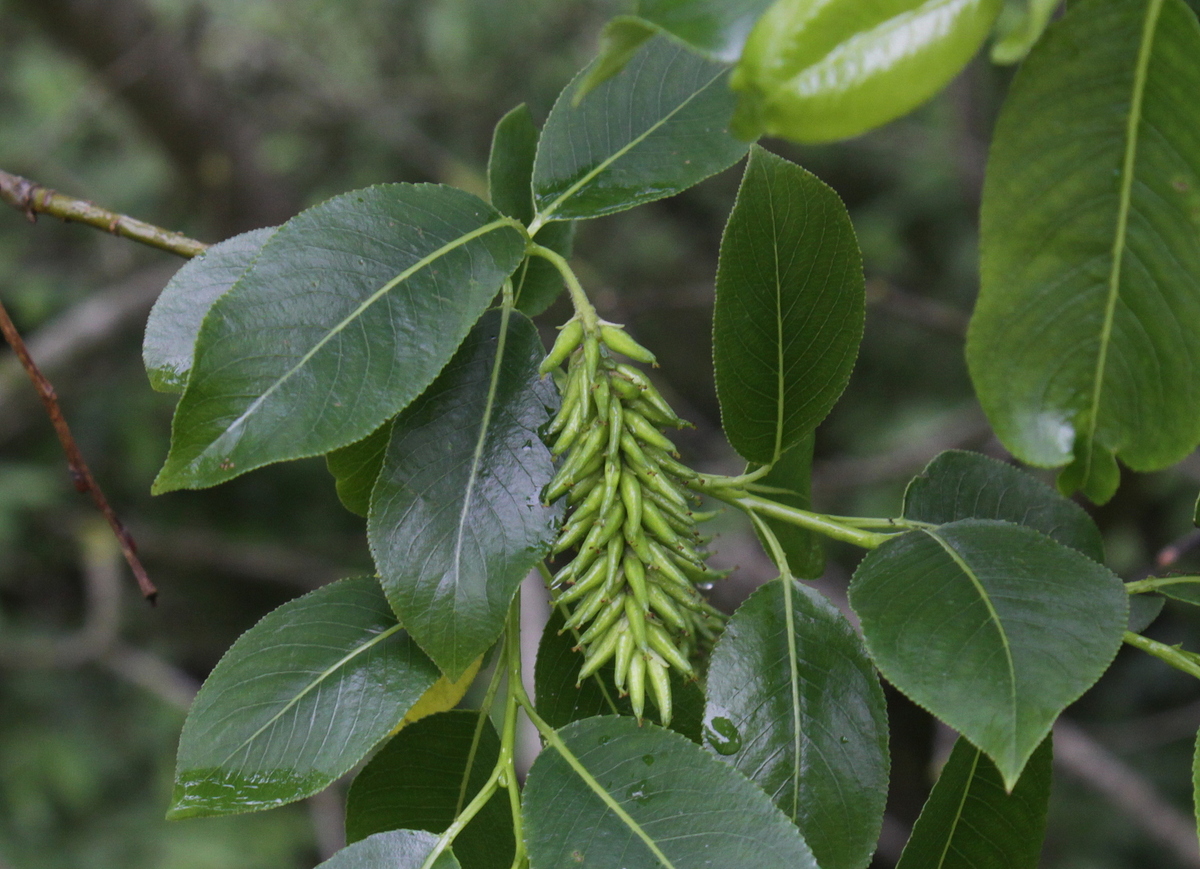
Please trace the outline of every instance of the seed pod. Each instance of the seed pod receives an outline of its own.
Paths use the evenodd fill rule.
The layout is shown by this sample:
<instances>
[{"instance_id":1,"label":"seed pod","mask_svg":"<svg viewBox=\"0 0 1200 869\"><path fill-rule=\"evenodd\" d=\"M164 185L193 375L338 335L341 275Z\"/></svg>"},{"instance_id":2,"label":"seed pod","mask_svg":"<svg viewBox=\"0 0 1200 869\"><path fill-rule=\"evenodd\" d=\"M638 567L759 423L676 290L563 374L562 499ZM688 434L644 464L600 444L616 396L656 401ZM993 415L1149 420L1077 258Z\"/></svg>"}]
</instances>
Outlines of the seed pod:
<instances>
[{"instance_id":1,"label":"seed pod","mask_svg":"<svg viewBox=\"0 0 1200 869\"><path fill-rule=\"evenodd\" d=\"M677 540L682 543L681 534L669 525L662 513L652 501L648 501L643 505L642 516L642 523L646 531L668 546L674 546Z\"/></svg>"},{"instance_id":2,"label":"seed pod","mask_svg":"<svg viewBox=\"0 0 1200 869\"><path fill-rule=\"evenodd\" d=\"M622 620L619 624L621 634L618 639L614 665L615 669L614 680L616 687L623 693L630 665L635 649L635 644L626 620Z\"/></svg>"},{"instance_id":3,"label":"seed pod","mask_svg":"<svg viewBox=\"0 0 1200 869\"><path fill-rule=\"evenodd\" d=\"M587 384L595 384L601 356L600 345L596 338L589 335L583 341L584 367L584 376Z\"/></svg>"},{"instance_id":4,"label":"seed pod","mask_svg":"<svg viewBox=\"0 0 1200 869\"><path fill-rule=\"evenodd\" d=\"M632 409L626 408L624 414L624 423L627 429L637 438L648 445L655 446L669 453L675 451L675 445L643 416Z\"/></svg>"},{"instance_id":5,"label":"seed pod","mask_svg":"<svg viewBox=\"0 0 1200 869\"><path fill-rule=\"evenodd\" d=\"M576 601L606 580L605 561L597 560L579 580L566 591L557 597L556 602L562 604L568 604Z\"/></svg>"},{"instance_id":6,"label":"seed pod","mask_svg":"<svg viewBox=\"0 0 1200 869\"><path fill-rule=\"evenodd\" d=\"M595 525L579 548L581 553L587 551L598 553L605 547L609 540L620 530L624 517L624 508L620 503L609 513L602 523Z\"/></svg>"},{"instance_id":7,"label":"seed pod","mask_svg":"<svg viewBox=\"0 0 1200 869\"><path fill-rule=\"evenodd\" d=\"M623 562L626 582L638 604L645 610L649 604L648 592L646 583L645 570L643 564L634 554L626 553Z\"/></svg>"},{"instance_id":8,"label":"seed pod","mask_svg":"<svg viewBox=\"0 0 1200 869\"><path fill-rule=\"evenodd\" d=\"M622 474L622 467L620 462L606 457L604 468L604 496L600 510L603 515L607 515L616 501L619 493L619 485Z\"/></svg>"},{"instance_id":9,"label":"seed pod","mask_svg":"<svg viewBox=\"0 0 1200 869\"><path fill-rule=\"evenodd\" d=\"M607 415L608 432L607 457L614 462L619 460L620 435L623 430L623 410L621 402L618 397L610 395Z\"/></svg>"},{"instance_id":10,"label":"seed pod","mask_svg":"<svg viewBox=\"0 0 1200 869\"><path fill-rule=\"evenodd\" d=\"M586 659L577 679L576 687L580 686L583 680L594 673L615 654L620 633L616 631L610 631L601 642L595 644L589 648Z\"/></svg>"},{"instance_id":11,"label":"seed pod","mask_svg":"<svg viewBox=\"0 0 1200 869\"><path fill-rule=\"evenodd\" d=\"M626 595L624 601L625 611L634 640L638 648L644 650L648 648L648 639L646 627L645 611L633 597Z\"/></svg>"},{"instance_id":12,"label":"seed pod","mask_svg":"<svg viewBox=\"0 0 1200 869\"><path fill-rule=\"evenodd\" d=\"M565 416L565 424L555 440L551 448L551 453L556 457L568 450L584 429L586 422L583 406L577 399L571 409Z\"/></svg>"},{"instance_id":13,"label":"seed pod","mask_svg":"<svg viewBox=\"0 0 1200 869\"><path fill-rule=\"evenodd\" d=\"M610 595L615 593L623 582L623 573L621 569L622 558L625 548L625 543L622 537L614 536L608 542L604 561L606 574L605 589Z\"/></svg>"},{"instance_id":14,"label":"seed pod","mask_svg":"<svg viewBox=\"0 0 1200 869\"><path fill-rule=\"evenodd\" d=\"M645 666L646 678L650 683L659 711L660 722L664 727L668 725L672 717L672 703L669 677L665 663L653 655L649 655L646 660Z\"/></svg>"},{"instance_id":15,"label":"seed pod","mask_svg":"<svg viewBox=\"0 0 1200 869\"><path fill-rule=\"evenodd\" d=\"M634 713L640 723L643 717L644 711L646 663L644 653L635 652L630 663L627 681L628 693Z\"/></svg>"},{"instance_id":16,"label":"seed pod","mask_svg":"<svg viewBox=\"0 0 1200 869\"><path fill-rule=\"evenodd\" d=\"M586 476L577 481L570 489L567 496L567 502L569 506L574 506L584 500L602 480L602 474L599 472Z\"/></svg>"},{"instance_id":17,"label":"seed pod","mask_svg":"<svg viewBox=\"0 0 1200 869\"><path fill-rule=\"evenodd\" d=\"M656 582L648 582L648 592L650 604L659 618L680 633L686 634L690 632L690 621L680 611L678 607Z\"/></svg>"},{"instance_id":18,"label":"seed pod","mask_svg":"<svg viewBox=\"0 0 1200 869\"><path fill-rule=\"evenodd\" d=\"M610 386L611 390L621 397L622 401L635 401L640 399L643 390L627 378L616 373L610 375Z\"/></svg>"},{"instance_id":19,"label":"seed pod","mask_svg":"<svg viewBox=\"0 0 1200 869\"><path fill-rule=\"evenodd\" d=\"M553 434L562 428L566 423L568 418L578 405L580 391L583 387L582 378L578 370L572 370L567 376L564 387L561 391L562 401L555 417L546 431L547 436Z\"/></svg>"},{"instance_id":20,"label":"seed pod","mask_svg":"<svg viewBox=\"0 0 1200 869\"><path fill-rule=\"evenodd\" d=\"M562 327L554 343L550 352L539 367L539 373L545 375L566 361L571 353L580 343L584 334L583 323L577 319L572 319Z\"/></svg>"},{"instance_id":21,"label":"seed pod","mask_svg":"<svg viewBox=\"0 0 1200 869\"><path fill-rule=\"evenodd\" d=\"M618 595L605 605L585 632L581 634L577 645L585 647L597 639L612 626L625 611L625 595Z\"/></svg>"},{"instance_id":22,"label":"seed pod","mask_svg":"<svg viewBox=\"0 0 1200 869\"><path fill-rule=\"evenodd\" d=\"M626 516L626 521L628 528L635 529L642 524L642 489L635 475L623 475L620 484L620 493Z\"/></svg>"},{"instance_id":23,"label":"seed pod","mask_svg":"<svg viewBox=\"0 0 1200 869\"><path fill-rule=\"evenodd\" d=\"M619 326L605 324L600 326L600 339L612 350L626 356L635 361L647 364L657 365L657 361L653 353L641 345Z\"/></svg>"},{"instance_id":24,"label":"seed pod","mask_svg":"<svg viewBox=\"0 0 1200 869\"><path fill-rule=\"evenodd\" d=\"M603 419L607 417L610 400L610 395L609 378L605 377L598 377L592 387L592 401L596 409L596 413L597 417Z\"/></svg>"},{"instance_id":25,"label":"seed pod","mask_svg":"<svg viewBox=\"0 0 1200 869\"><path fill-rule=\"evenodd\" d=\"M589 532L596 522L597 511L583 515L573 514L568 522L563 527L551 550L552 554L557 554L575 545Z\"/></svg>"},{"instance_id":26,"label":"seed pod","mask_svg":"<svg viewBox=\"0 0 1200 869\"><path fill-rule=\"evenodd\" d=\"M646 626L646 632L650 647L660 655L668 662L690 677L694 672L689 662L681 654L665 631L659 626L649 622Z\"/></svg>"}]
</instances>

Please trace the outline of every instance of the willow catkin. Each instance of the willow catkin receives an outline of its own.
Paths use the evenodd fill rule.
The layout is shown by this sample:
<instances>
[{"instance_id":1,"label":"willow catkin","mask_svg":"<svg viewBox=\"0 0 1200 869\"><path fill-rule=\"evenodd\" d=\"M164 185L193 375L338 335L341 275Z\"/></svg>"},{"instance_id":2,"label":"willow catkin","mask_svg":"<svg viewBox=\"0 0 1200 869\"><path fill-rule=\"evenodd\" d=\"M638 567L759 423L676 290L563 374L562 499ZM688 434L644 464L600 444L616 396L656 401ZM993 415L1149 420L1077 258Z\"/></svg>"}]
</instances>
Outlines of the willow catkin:
<instances>
[{"instance_id":1,"label":"willow catkin","mask_svg":"<svg viewBox=\"0 0 1200 869\"><path fill-rule=\"evenodd\" d=\"M613 352L650 365L655 357L618 326L606 323L590 333L578 319L566 324L542 366L542 373L556 372L564 401L545 433L552 452L562 462L543 495L547 503L566 496L569 510L552 551L567 554L567 562L552 576L551 593L569 612L564 629L580 630L579 648L585 656L580 681L613 660L616 687L629 697L636 716L642 719L648 689L664 725L671 719L670 668L694 678L691 658L704 644L712 643L724 617L701 596L696 587L725 576L707 566L692 500L685 482L696 474L676 459L674 445L662 430L686 426L640 370L612 359Z\"/></svg>"}]
</instances>

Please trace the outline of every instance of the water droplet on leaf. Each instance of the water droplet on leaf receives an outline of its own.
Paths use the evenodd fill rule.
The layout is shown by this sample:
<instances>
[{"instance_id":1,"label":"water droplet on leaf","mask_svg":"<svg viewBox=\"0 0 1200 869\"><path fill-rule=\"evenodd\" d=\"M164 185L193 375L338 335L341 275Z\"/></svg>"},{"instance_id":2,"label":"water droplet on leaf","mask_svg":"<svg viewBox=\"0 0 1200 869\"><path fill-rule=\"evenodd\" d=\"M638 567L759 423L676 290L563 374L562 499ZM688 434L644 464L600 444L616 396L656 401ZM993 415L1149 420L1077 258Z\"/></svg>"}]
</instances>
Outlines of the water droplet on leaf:
<instances>
[{"instance_id":1,"label":"water droplet on leaf","mask_svg":"<svg viewBox=\"0 0 1200 869\"><path fill-rule=\"evenodd\" d=\"M722 717L717 717L712 719L706 730L706 736L710 744L717 753L728 756L733 754L740 750L742 743L740 732L730 719Z\"/></svg>"}]
</instances>

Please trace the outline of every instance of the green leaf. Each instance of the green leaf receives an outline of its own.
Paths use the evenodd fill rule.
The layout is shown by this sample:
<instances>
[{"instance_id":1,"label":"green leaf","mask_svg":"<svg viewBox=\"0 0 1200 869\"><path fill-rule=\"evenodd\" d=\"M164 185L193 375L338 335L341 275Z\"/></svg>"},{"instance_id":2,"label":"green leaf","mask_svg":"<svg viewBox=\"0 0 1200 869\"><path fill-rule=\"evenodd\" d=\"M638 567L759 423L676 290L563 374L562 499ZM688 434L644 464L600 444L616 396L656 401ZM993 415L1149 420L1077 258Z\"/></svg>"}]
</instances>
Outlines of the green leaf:
<instances>
[{"instance_id":1,"label":"green leaf","mask_svg":"<svg viewBox=\"0 0 1200 869\"><path fill-rule=\"evenodd\" d=\"M279 229L263 247L251 268L214 305L201 326L193 370L175 416L170 456L155 483L154 492L213 485L270 462L322 454L362 439L415 398L431 382L524 255L524 235L506 219L471 194L443 186L391 184L350 192L303 212Z\"/></svg>"},{"instance_id":2,"label":"green leaf","mask_svg":"<svg viewBox=\"0 0 1200 869\"><path fill-rule=\"evenodd\" d=\"M1032 528L1098 562L1104 562L1103 538L1091 517L1080 507L1016 467L977 453L950 449L936 456L923 471L910 482L905 493L903 515L909 519L937 524L943 524L969 518L1003 520Z\"/></svg>"},{"instance_id":3,"label":"green leaf","mask_svg":"<svg viewBox=\"0 0 1200 869\"><path fill-rule=\"evenodd\" d=\"M441 673L402 631L374 578L364 577L335 582L280 606L238 639L206 680L187 716L180 741L170 818L228 814L266 809L304 798L325 788L359 762L394 727Z\"/></svg>"},{"instance_id":4,"label":"green leaf","mask_svg":"<svg viewBox=\"0 0 1200 869\"><path fill-rule=\"evenodd\" d=\"M915 826L896 869L1037 869L1044 836L1052 779L1052 757L1051 740L1048 736L1033 754L1022 776L1010 793L1006 792L1004 782L995 767L979 750L962 738L957 741Z\"/></svg>"},{"instance_id":5,"label":"green leaf","mask_svg":"<svg viewBox=\"0 0 1200 869\"><path fill-rule=\"evenodd\" d=\"M489 191L492 203L499 211L528 225L533 219L532 176L538 140L538 132L528 108L523 103L504 116L495 128L488 166ZM517 309L530 316L542 313L557 298L564 285L561 275L550 262L540 257L526 257L513 276L514 297ZM574 222L555 222L542 227L534 237L534 241L566 257L570 256L574 238Z\"/></svg>"},{"instance_id":6,"label":"green leaf","mask_svg":"<svg viewBox=\"0 0 1200 869\"><path fill-rule=\"evenodd\" d=\"M500 741L490 720L484 714L478 743L475 738L481 712L458 710L431 715L406 726L376 754L353 782L346 797L346 839L352 843L386 830L406 829L443 833L454 821L461 808L479 793L500 756ZM453 841L457 855L465 869L509 869L515 849L511 813L507 797L498 791Z\"/></svg>"},{"instance_id":7,"label":"green leaf","mask_svg":"<svg viewBox=\"0 0 1200 869\"><path fill-rule=\"evenodd\" d=\"M1127 623L1127 630L1134 633L1141 633L1155 621L1164 607L1165 599L1161 596L1153 594L1136 594L1129 596L1129 615ZM1200 599L1196 599L1195 603L1200 604Z\"/></svg>"},{"instance_id":8,"label":"green leaf","mask_svg":"<svg viewBox=\"0 0 1200 869\"><path fill-rule=\"evenodd\" d=\"M574 107L571 99L586 69L560 95L544 126L533 174L534 201L539 214L534 222L598 217L675 194L734 164L747 151L747 144L732 137L727 129L735 101L727 86L727 67L695 55L673 41L660 37L645 44L621 73L596 88Z\"/></svg>"},{"instance_id":9,"label":"green leaf","mask_svg":"<svg viewBox=\"0 0 1200 869\"><path fill-rule=\"evenodd\" d=\"M749 461L768 465L812 432L833 406L848 381L862 336L865 296L861 257L848 215L837 194L806 170L755 146L721 242L714 313L714 367L724 429L733 447Z\"/></svg>"},{"instance_id":10,"label":"green leaf","mask_svg":"<svg viewBox=\"0 0 1200 869\"><path fill-rule=\"evenodd\" d=\"M780 504L805 510L811 510L811 477L814 437L811 433L782 456L759 482L764 485L790 490L791 494L773 493L769 497ZM821 535L792 524L769 518L762 518L775 535L787 558L790 571L794 576L810 579L820 577L824 571L825 558ZM746 471L752 471L756 466L752 464Z\"/></svg>"},{"instance_id":11,"label":"green leaf","mask_svg":"<svg viewBox=\"0 0 1200 869\"><path fill-rule=\"evenodd\" d=\"M821 594L794 581L787 584L791 601L784 600L784 583L775 580L760 588L737 610L713 652L708 673L704 736L709 747L763 788L777 806L799 827L822 869L860 869L869 863L880 831L887 794L889 762L886 704L875 670L852 626Z\"/></svg>"},{"instance_id":12,"label":"green leaf","mask_svg":"<svg viewBox=\"0 0 1200 869\"><path fill-rule=\"evenodd\" d=\"M397 830L377 834L341 850L328 860L320 864L316 869L405 869L462 869L453 852L449 846L427 868L425 863L438 841L437 837L427 832L404 830Z\"/></svg>"},{"instance_id":13,"label":"green leaf","mask_svg":"<svg viewBox=\"0 0 1200 869\"><path fill-rule=\"evenodd\" d=\"M1200 91L1200 24L1181 0L1127 3L1116 0L1082 0L1046 32L1017 73L996 126L986 175L981 216L981 290L968 338L967 357L977 394L999 438L1021 461L1040 466L1073 465L1059 487L1079 488L1095 502L1107 500L1117 484L1116 456L1136 471L1156 470L1184 458L1200 439L1200 334L1191 326L1200 321L1200 105L1193 96Z\"/></svg>"},{"instance_id":14,"label":"green leaf","mask_svg":"<svg viewBox=\"0 0 1200 869\"><path fill-rule=\"evenodd\" d=\"M535 666L535 695L537 712L550 725L557 728L592 716L614 714L633 716L632 706L627 696L621 696L615 687L613 678L614 668L611 663L602 666L598 672L576 687L583 660L582 654L573 649L577 642L578 632L570 631L560 634L565 619L556 608L552 613L540 639ZM696 680L686 680L672 667L669 672L673 702L673 715L669 728L698 744L701 739L701 727L705 702L703 694Z\"/></svg>"},{"instance_id":15,"label":"green leaf","mask_svg":"<svg viewBox=\"0 0 1200 869\"><path fill-rule=\"evenodd\" d=\"M767 133L806 143L826 142L858 135L909 112L945 86L982 46L1000 10L1002 0L887 0L873 3L779 0L760 18L750 34L730 83L741 95L734 130L747 138Z\"/></svg>"},{"instance_id":16,"label":"green leaf","mask_svg":"<svg viewBox=\"0 0 1200 869\"><path fill-rule=\"evenodd\" d=\"M1195 577L1188 579L1180 577L1180 582L1161 586L1155 589L1160 594L1184 602L1200 606L1200 578Z\"/></svg>"},{"instance_id":17,"label":"green leaf","mask_svg":"<svg viewBox=\"0 0 1200 869\"><path fill-rule=\"evenodd\" d=\"M355 514L364 517L368 515L372 490L382 468L392 430L392 422L389 421L362 440L329 453L326 457L327 468L334 478L338 497L345 508Z\"/></svg>"},{"instance_id":18,"label":"green leaf","mask_svg":"<svg viewBox=\"0 0 1200 869\"><path fill-rule=\"evenodd\" d=\"M1200 731L1198 731L1196 739L1196 745L1193 758L1193 812L1196 819L1198 836L1200 833Z\"/></svg>"},{"instance_id":19,"label":"green leaf","mask_svg":"<svg viewBox=\"0 0 1200 869\"><path fill-rule=\"evenodd\" d=\"M1044 32L1054 11L1060 4L1060 0L1005 0L994 27L995 38L989 55L993 63L1005 65L1018 63L1025 57Z\"/></svg>"},{"instance_id":20,"label":"green leaf","mask_svg":"<svg viewBox=\"0 0 1200 869\"><path fill-rule=\"evenodd\" d=\"M555 738L572 755L573 766L552 743L538 757L529 773L523 798L526 841L532 869L556 869L579 866L583 869L691 869L702 866L748 869L816 869L817 865L799 832L754 784L686 738L650 724L639 727L633 719L609 716L582 720L560 730Z\"/></svg>"},{"instance_id":21,"label":"green leaf","mask_svg":"<svg viewBox=\"0 0 1200 869\"><path fill-rule=\"evenodd\" d=\"M152 388L164 392L183 392L193 364L193 350L204 317L218 298L230 289L253 262L261 249L278 228L270 227L244 233L215 244L202 254L190 260L173 276L159 296L148 318L143 347L143 359Z\"/></svg>"},{"instance_id":22,"label":"green leaf","mask_svg":"<svg viewBox=\"0 0 1200 869\"><path fill-rule=\"evenodd\" d=\"M887 542L867 555L856 571L849 589L850 602L859 616L866 645L876 666L898 689L970 740L995 762L1008 788L1012 788L1031 754L1046 736L1058 714L1092 685L1107 668L1120 647L1127 620L1128 602L1122 582L1103 566L1027 527L990 520L965 519L933 529L909 533Z\"/></svg>"},{"instance_id":23,"label":"green leaf","mask_svg":"<svg viewBox=\"0 0 1200 869\"><path fill-rule=\"evenodd\" d=\"M554 538L560 508L543 505L539 494L554 474L551 456L538 434L558 399L552 384L536 371L545 352L535 327L523 314L493 311L485 315L432 386L395 421L387 455L373 493L368 524L369 540L388 600L410 634L451 679L455 679L496 640L502 628L510 602L523 577L547 551Z\"/></svg>"}]
</instances>

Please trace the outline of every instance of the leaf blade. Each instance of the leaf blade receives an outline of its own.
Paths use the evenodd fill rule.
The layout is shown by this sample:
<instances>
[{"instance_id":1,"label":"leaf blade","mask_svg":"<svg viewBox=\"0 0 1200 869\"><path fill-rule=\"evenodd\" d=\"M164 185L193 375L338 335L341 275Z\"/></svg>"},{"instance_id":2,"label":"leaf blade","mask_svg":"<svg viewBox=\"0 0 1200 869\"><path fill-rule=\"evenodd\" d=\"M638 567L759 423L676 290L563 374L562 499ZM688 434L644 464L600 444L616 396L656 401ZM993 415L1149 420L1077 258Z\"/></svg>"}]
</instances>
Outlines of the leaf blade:
<instances>
[{"instance_id":1,"label":"leaf blade","mask_svg":"<svg viewBox=\"0 0 1200 869\"><path fill-rule=\"evenodd\" d=\"M367 839L351 844L320 864L316 869L377 869L383 865L391 869L423 869L438 840L436 836L423 831L397 830L373 835ZM451 848L447 846L428 868L430 869L462 869Z\"/></svg>"},{"instance_id":2,"label":"leaf blade","mask_svg":"<svg viewBox=\"0 0 1200 869\"><path fill-rule=\"evenodd\" d=\"M862 336L865 306L865 286L857 243L848 215L837 194L809 172L755 146L721 243L713 321L714 365L723 426L732 446L749 461L768 465L811 432L828 413L848 382Z\"/></svg>"},{"instance_id":3,"label":"leaf blade","mask_svg":"<svg viewBox=\"0 0 1200 869\"><path fill-rule=\"evenodd\" d=\"M346 796L346 836L349 844L382 832L399 829L424 830L434 834L444 832L454 820L458 810L478 793L500 756L500 740L491 723L480 712L463 710L434 714L407 726L387 743L357 775ZM456 854L465 869L507 869L511 864L515 846L511 816L506 798L497 792L454 840ZM475 741L476 727L482 723L479 742Z\"/></svg>"},{"instance_id":4,"label":"leaf blade","mask_svg":"<svg viewBox=\"0 0 1200 869\"><path fill-rule=\"evenodd\" d=\"M706 746L762 787L801 831L823 869L858 869L870 861L882 822L888 782L888 739L886 705L874 668L859 639L844 617L817 592L796 582L787 583L793 606L784 606L782 582L772 581L759 589L737 610L714 650L708 672L705 715Z\"/></svg>"},{"instance_id":5,"label":"leaf blade","mask_svg":"<svg viewBox=\"0 0 1200 869\"><path fill-rule=\"evenodd\" d=\"M961 737L957 741L915 826L896 869L1036 869L1045 831L1052 776L1051 738L1047 737L1031 757L1027 767L1010 794L1006 792L1004 782L996 768L979 750Z\"/></svg>"},{"instance_id":6,"label":"leaf blade","mask_svg":"<svg viewBox=\"0 0 1200 869\"><path fill-rule=\"evenodd\" d=\"M333 583L290 602L273 611L236 641L207 679L188 714L181 736L170 818L257 811L300 799L320 790L345 773L379 742L441 674L402 632L374 578L356 578ZM324 692L336 688L332 700Z\"/></svg>"},{"instance_id":7,"label":"leaf blade","mask_svg":"<svg viewBox=\"0 0 1200 869\"><path fill-rule=\"evenodd\" d=\"M698 865L737 866L747 869L776 869L780 866L816 869L816 864L801 835L756 786L685 738L652 725L639 726L629 718L605 717L582 720L560 730L558 736L588 777L587 781L554 749L543 751L530 771L522 804L532 869L579 865L588 869L649 869L653 867L680 869ZM712 802L714 793L722 794L719 804Z\"/></svg>"},{"instance_id":8,"label":"leaf blade","mask_svg":"<svg viewBox=\"0 0 1200 869\"><path fill-rule=\"evenodd\" d=\"M675 194L734 164L749 147L727 133L734 100L725 85L726 68L691 53L661 36L644 44L623 71L588 93L576 108L571 99L586 69L567 86L553 107L542 132L533 174L534 199L539 221L594 218Z\"/></svg>"},{"instance_id":9,"label":"leaf blade","mask_svg":"<svg viewBox=\"0 0 1200 869\"><path fill-rule=\"evenodd\" d=\"M1060 712L1100 678L1120 647L1128 616L1128 597L1120 580L1107 569L1031 529L993 520L963 519L938 528L902 535L868 554L856 572L849 589L851 604L860 617L865 643L879 671L901 691L955 729L990 756L1010 788Z\"/></svg>"},{"instance_id":10,"label":"leaf blade","mask_svg":"<svg viewBox=\"0 0 1200 869\"><path fill-rule=\"evenodd\" d=\"M270 462L321 454L363 438L417 395L433 379L524 254L523 236L511 223L471 194L440 186L392 184L346 193L302 213L280 228L263 247L250 270L214 304L201 327L193 372L175 414L171 451L154 487L155 492L213 485Z\"/></svg>"},{"instance_id":11,"label":"leaf blade","mask_svg":"<svg viewBox=\"0 0 1200 869\"><path fill-rule=\"evenodd\" d=\"M551 456L538 435L558 397L536 371L545 352L533 324L521 314L492 311L480 320L437 380L393 425L392 440L373 493L367 535L389 601L411 635L452 680L457 678L500 635L509 602L526 573L549 550L561 506L544 506L539 495L554 474Z\"/></svg>"},{"instance_id":12,"label":"leaf blade","mask_svg":"<svg viewBox=\"0 0 1200 869\"><path fill-rule=\"evenodd\" d=\"M1200 398L1199 339L1185 326L1200 317L1200 244L1196 189L1200 182L1200 114L1190 96L1200 85L1200 75L1191 59L1200 51L1200 24L1180 0L1133 5L1087 0L1049 28L1019 71L998 122L988 166L981 216L981 292L968 336L967 356L972 379L992 426L1009 450L1031 465L1067 467L1059 488L1079 488L1096 503L1108 500L1118 484L1117 457L1136 470L1156 470L1182 458L1200 441L1200 415L1192 411Z\"/></svg>"}]
</instances>

